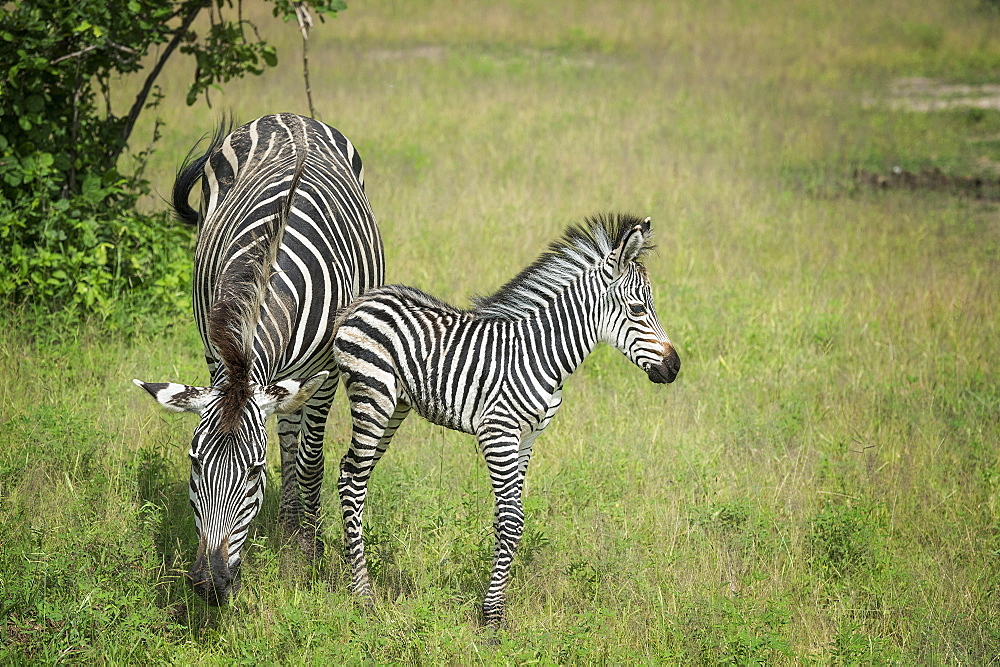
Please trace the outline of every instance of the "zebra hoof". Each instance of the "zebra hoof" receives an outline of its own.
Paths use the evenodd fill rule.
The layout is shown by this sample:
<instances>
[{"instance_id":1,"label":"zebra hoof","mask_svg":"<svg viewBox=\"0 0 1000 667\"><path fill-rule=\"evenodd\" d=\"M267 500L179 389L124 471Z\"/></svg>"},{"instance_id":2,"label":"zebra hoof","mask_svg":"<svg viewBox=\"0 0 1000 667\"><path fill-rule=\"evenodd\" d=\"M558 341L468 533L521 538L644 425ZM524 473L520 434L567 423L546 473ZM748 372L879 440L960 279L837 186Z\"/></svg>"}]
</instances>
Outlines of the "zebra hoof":
<instances>
[{"instance_id":1,"label":"zebra hoof","mask_svg":"<svg viewBox=\"0 0 1000 667\"><path fill-rule=\"evenodd\" d=\"M352 592L357 604L362 608L369 611L374 609L376 605L376 599L373 588L367 574L365 574L362 581L352 586Z\"/></svg>"},{"instance_id":2,"label":"zebra hoof","mask_svg":"<svg viewBox=\"0 0 1000 667\"><path fill-rule=\"evenodd\" d=\"M290 537L298 536L302 529L302 512L283 512L279 514L278 523L286 535Z\"/></svg>"},{"instance_id":3,"label":"zebra hoof","mask_svg":"<svg viewBox=\"0 0 1000 667\"><path fill-rule=\"evenodd\" d=\"M505 609L502 603L498 606L484 607L483 611L484 625L483 623L484 636L492 634L495 638L506 626L506 618Z\"/></svg>"},{"instance_id":4,"label":"zebra hoof","mask_svg":"<svg viewBox=\"0 0 1000 667\"><path fill-rule=\"evenodd\" d=\"M500 644L500 631L499 627L491 625L486 625L482 630L480 637L480 644L486 646L496 646Z\"/></svg>"},{"instance_id":5,"label":"zebra hoof","mask_svg":"<svg viewBox=\"0 0 1000 667\"><path fill-rule=\"evenodd\" d=\"M325 543L319 531L305 530L307 531L298 531L296 535L299 546L304 556L311 561L318 561L324 556L325 550Z\"/></svg>"}]
</instances>

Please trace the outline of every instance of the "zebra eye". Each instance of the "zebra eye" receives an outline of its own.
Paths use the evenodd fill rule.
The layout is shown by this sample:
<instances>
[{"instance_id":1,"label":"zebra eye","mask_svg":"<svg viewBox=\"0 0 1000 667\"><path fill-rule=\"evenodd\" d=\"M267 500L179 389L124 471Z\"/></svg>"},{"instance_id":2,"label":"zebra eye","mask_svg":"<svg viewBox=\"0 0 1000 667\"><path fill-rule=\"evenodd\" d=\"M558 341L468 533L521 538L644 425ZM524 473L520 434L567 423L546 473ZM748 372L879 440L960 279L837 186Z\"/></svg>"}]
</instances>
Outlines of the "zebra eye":
<instances>
[{"instance_id":1,"label":"zebra eye","mask_svg":"<svg viewBox=\"0 0 1000 667\"><path fill-rule=\"evenodd\" d=\"M248 480L254 480L260 475L263 470L263 464L258 464L250 467L248 471Z\"/></svg>"},{"instance_id":2,"label":"zebra eye","mask_svg":"<svg viewBox=\"0 0 1000 667\"><path fill-rule=\"evenodd\" d=\"M202 472L202 467L200 462L195 456L191 455L190 457L192 469L193 474L200 477Z\"/></svg>"},{"instance_id":3,"label":"zebra eye","mask_svg":"<svg viewBox=\"0 0 1000 667\"><path fill-rule=\"evenodd\" d=\"M634 316L640 316L646 313L646 309L644 305L639 303L629 304L630 313Z\"/></svg>"}]
</instances>

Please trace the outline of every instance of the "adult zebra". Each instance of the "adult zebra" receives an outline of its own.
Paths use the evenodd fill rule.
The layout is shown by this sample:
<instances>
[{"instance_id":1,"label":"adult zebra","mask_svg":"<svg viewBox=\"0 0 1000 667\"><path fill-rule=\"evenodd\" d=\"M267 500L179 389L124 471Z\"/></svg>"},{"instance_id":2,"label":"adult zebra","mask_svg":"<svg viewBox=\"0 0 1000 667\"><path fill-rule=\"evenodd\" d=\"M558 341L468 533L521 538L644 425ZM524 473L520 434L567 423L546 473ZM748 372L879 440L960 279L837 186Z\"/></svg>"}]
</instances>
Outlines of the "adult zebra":
<instances>
[{"instance_id":1,"label":"adult zebra","mask_svg":"<svg viewBox=\"0 0 1000 667\"><path fill-rule=\"evenodd\" d=\"M411 407L431 422L476 435L483 450L496 501L494 566L482 609L486 623L494 628L502 624L511 561L523 531L522 487L533 444L561 405L562 384L601 340L615 346L657 383L673 382L681 364L654 311L648 274L639 259L649 250L650 220L621 215L593 218L586 226L570 227L561 240L492 296L476 299L471 310L459 310L413 288L393 285L372 290L349 306L339 318L334 340L335 356L351 401L353 432L350 449L342 461L339 488L354 592L371 601L373 594L364 556L362 516L369 476Z\"/></svg>"},{"instance_id":2,"label":"adult zebra","mask_svg":"<svg viewBox=\"0 0 1000 667\"><path fill-rule=\"evenodd\" d=\"M220 126L206 154L186 161L174 182L173 205L180 218L199 227L194 266L193 308L211 378L210 387L135 381L167 409L200 414L191 445L190 497L199 539L197 555L189 575L196 592L211 604L223 604L234 590L248 529L261 504L265 485L266 418L277 413L282 470L280 515L284 528L297 535L307 556L321 556L323 544L317 520L324 459L322 450L324 427L339 379L332 355L334 314L361 293L384 282L383 245L364 188L362 162L350 141L336 130L314 120L287 113L264 116L227 134ZM202 180L202 215L192 209L188 201L191 189Z\"/></svg>"}]
</instances>

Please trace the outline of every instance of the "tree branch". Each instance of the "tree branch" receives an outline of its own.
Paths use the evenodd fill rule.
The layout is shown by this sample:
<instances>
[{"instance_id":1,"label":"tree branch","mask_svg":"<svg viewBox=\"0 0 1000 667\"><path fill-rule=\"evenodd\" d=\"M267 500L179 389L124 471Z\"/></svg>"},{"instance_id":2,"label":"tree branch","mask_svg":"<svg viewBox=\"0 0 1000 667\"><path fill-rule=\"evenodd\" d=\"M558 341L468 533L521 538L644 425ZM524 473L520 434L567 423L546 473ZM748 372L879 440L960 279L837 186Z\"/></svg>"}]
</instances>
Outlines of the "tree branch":
<instances>
[{"instance_id":1,"label":"tree branch","mask_svg":"<svg viewBox=\"0 0 1000 667\"><path fill-rule=\"evenodd\" d=\"M48 64L53 65L68 59L76 57L93 50L100 48L103 45L93 44L77 51L52 60Z\"/></svg>"},{"instance_id":2,"label":"tree branch","mask_svg":"<svg viewBox=\"0 0 1000 667\"><path fill-rule=\"evenodd\" d=\"M110 155L112 165L116 162L126 145L138 117L144 106L154 82L168 59L187 33L189 28L201 10L210 5L210 0L200 0L187 14L146 79L131 108L121 132L121 143Z\"/></svg>"},{"instance_id":3,"label":"tree branch","mask_svg":"<svg viewBox=\"0 0 1000 667\"><path fill-rule=\"evenodd\" d=\"M294 5L296 17L302 35L303 49L303 71L305 87L311 117L318 120L319 118L313 104L309 74L308 43L308 35L309 29L313 27L313 22L307 6L302 2L295 2Z\"/></svg>"}]
</instances>

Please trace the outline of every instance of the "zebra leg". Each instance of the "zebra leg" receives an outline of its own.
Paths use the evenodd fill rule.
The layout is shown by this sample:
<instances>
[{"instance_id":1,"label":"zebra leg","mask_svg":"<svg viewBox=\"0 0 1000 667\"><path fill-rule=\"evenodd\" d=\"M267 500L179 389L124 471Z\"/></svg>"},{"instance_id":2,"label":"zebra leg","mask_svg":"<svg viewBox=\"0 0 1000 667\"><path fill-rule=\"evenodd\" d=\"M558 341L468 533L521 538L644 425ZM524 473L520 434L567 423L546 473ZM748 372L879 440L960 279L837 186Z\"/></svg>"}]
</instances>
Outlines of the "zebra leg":
<instances>
[{"instance_id":1,"label":"zebra leg","mask_svg":"<svg viewBox=\"0 0 1000 667\"><path fill-rule=\"evenodd\" d=\"M483 606L484 619L488 627L497 630L503 623L505 615L505 592L509 579L510 568L514 554L523 534L523 487L535 440L548 425L561 404L561 385L550 399L546 412L540 422L520 440L515 448L505 442L501 445L495 441L488 445L485 434L480 436L496 500L496 512L494 526L496 541L494 565L489 588ZM512 473L511 464L515 466Z\"/></svg>"},{"instance_id":2,"label":"zebra leg","mask_svg":"<svg viewBox=\"0 0 1000 667\"><path fill-rule=\"evenodd\" d=\"M282 476L278 517L281 525L285 532L290 535L297 535L301 527L303 510L299 492L296 460L304 408L303 410L293 414L278 415L277 422L278 435L281 457Z\"/></svg>"},{"instance_id":3,"label":"zebra leg","mask_svg":"<svg viewBox=\"0 0 1000 667\"><path fill-rule=\"evenodd\" d=\"M363 512L369 478L374 467L386 450L394 434L411 408L402 401L393 406L387 402L388 396L382 395L372 400L367 392L364 399L358 400L359 394L351 392L353 429L352 442L347 453L342 459L338 489L342 508L345 536L345 554L352 570L352 591L370 605L374 603L374 594L365 559L363 537Z\"/></svg>"},{"instance_id":4,"label":"zebra leg","mask_svg":"<svg viewBox=\"0 0 1000 667\"><path fill-rule=\"evenodd\" d=\"M326 423L339 380L339 374L333 373L302 409L301 438L296 455L296 481L301 500L302 511L298 539L300 547L305 555L311 560L322 558L325 548L320 524L321 494L325 460L323 446Z\"/></svg>"},{"instance_id":5,"label":"zebra leg","mask_svg":"<svg viewBox=\"0 0 1000 667\"><path fill-rule=\"evenodd\" d=\"M519 470L520 441L515 435L490 435L480 435L480 440L490 477L496 504L494 526L496 540L493 568L487 593L483 603L483 614L486 626L497 631L504 624L506 601L505 592L509 579L512 560L523 533L524 516L521 495L523 476Z\"/></svg>"}]
</instances>

